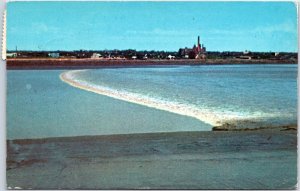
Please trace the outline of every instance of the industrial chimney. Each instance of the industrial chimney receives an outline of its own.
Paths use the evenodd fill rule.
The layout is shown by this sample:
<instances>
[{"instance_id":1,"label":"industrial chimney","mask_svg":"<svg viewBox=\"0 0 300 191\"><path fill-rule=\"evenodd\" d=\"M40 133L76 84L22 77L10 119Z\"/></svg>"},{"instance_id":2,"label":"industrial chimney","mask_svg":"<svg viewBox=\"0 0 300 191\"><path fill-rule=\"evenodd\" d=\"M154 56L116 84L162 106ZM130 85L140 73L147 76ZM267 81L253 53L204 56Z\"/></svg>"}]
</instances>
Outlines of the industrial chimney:
<instances>
[{"instance_id":1,"label":"industrial chimney","mask_svg":"<svg viewBox=\"0 0 300 191\"><path fill-rule=\"evenodd\" d=\"M198 39L197 48L199 52L201 49L200 40L200 36L198 36Z\"/></svg>"}]
</instances>

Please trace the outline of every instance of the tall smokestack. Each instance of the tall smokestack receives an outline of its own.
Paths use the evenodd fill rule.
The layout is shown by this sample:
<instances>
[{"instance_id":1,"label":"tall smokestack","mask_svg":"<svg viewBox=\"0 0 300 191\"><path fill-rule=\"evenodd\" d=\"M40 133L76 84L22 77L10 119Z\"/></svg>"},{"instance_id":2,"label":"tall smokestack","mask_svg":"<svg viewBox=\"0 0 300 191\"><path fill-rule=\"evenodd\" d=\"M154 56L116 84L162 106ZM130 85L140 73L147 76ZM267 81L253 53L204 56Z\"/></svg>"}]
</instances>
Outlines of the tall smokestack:
<instances>
[{"instance_id":1,"label":"tall smokestack","mask_svg":"<svg viewBox=\"0 0 300 191\"><path fill-rule=\"evenodd\" d=\"M197 49L199 53L201 50L200 37L199 35L198 37L198 40Z\"/></svg>"}]
</instances>

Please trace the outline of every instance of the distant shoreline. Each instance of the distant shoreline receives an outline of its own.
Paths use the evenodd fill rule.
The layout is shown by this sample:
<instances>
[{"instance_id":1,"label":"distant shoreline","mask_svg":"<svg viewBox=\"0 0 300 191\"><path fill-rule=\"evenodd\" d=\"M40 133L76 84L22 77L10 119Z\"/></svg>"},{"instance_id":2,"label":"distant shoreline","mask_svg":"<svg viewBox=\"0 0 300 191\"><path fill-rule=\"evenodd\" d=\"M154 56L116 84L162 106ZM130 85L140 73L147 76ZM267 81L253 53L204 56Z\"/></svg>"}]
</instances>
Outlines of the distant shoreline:
<instances>
[{"instance_id":1,"label":"distant shoreline","mask_svg":"<svg viewBox=\"0 0 300 191\"><path fill-rule=\"evenodd\" d=\"M239 59L209 59L205 60L189 59L162 60L150 60L115 60L93 59L90 58L86 59L46 59L37 58L23 59L16 58L12 59L7 59L7 69L69 69L85 69L94 68L117 67L143 67L152 66L159 65L157 66L180 65L221 65L244 64L297 64L297 61L283 60L252 59L251 60Z\"/></svg>"}]
</instances>

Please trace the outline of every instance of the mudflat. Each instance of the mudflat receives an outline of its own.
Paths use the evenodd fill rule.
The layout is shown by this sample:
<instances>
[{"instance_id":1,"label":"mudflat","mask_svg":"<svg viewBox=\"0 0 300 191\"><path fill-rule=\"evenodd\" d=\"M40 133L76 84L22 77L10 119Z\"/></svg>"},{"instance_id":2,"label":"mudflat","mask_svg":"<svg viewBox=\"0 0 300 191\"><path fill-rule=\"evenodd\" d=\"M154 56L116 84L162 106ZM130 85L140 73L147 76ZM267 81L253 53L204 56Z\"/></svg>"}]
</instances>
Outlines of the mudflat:
<instances>
[{"instance_id":1,"label":"mudflat","mask_svg":"<svg viewBox=\"0 0 300 191\"><path fill-rule=\"evenodd\" d=\"M285 60L256 59L247 60L243 59L209 59L205 60L191 59L162 60L153 59L145 60L118 60L96 59L87 58L83 59L57 58L48 59L50 58L24 58L26 59L18 58L14 58L12 59L7 59L7 69L87 69L111 67L147 67L160 66L189 65L214 65L237 64L274 64L297 64L297 61Z\"/></svg>"},{"instance_id":2,"label":"mudflat","mask_svg":"<svg viewBox=\"0 0 300 191\"><path fill-rule=\"evenodd\" d=\"M252 131L224 131L159 133L69 137L37 139L7 140L7 187L11 189L19 188L26 189L295 189L297 181L297 131L292 129L284 131L277 129L261 130Z\"/></svg>"}]
</instances>

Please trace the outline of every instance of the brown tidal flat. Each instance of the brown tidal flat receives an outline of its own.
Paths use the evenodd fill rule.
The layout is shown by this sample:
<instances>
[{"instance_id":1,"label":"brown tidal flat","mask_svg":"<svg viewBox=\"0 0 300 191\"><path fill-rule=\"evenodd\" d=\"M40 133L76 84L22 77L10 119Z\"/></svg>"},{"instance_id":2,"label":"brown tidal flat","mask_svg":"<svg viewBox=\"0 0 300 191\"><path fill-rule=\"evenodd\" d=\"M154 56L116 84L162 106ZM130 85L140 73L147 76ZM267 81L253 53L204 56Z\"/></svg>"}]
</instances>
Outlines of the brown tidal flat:
<instances>
[{"instance_id":1,"label":"brown tidal flat","mask_svg":"<svg viewBox=\"0 0 300 191\"><path fill-rule=\"evenodd\" d=\"M297 61L283 60L254 59L250 60L238 59L209 59L205 60L189 59L163 60L152 59L146 60L116 60L96 59L92 59L88 58L84 59L76 59L62 58L58 59L38 58L28 58L24 59L20 58L16 58L12 59L7 59L7 69L72 69L91 68L114 67L143 67L147 66L164 65L211 65L234 64L285 64L297 63Z\"/></svg>"},{"instance_id":2,"label":"brown tidal flat","mask_svg":"<svg viewBox=\"0 0 300 191\"><path fill-rule=\"evenodd\" d=\"M93 136L16 140L7 140L7 186L11 189L17 188L30 189L130 189L294 189L297 181L297 130L281 131L277 129L270 130L247 131L189 132L160 133L119 135Z\"/></svg>"}]
</instances>

